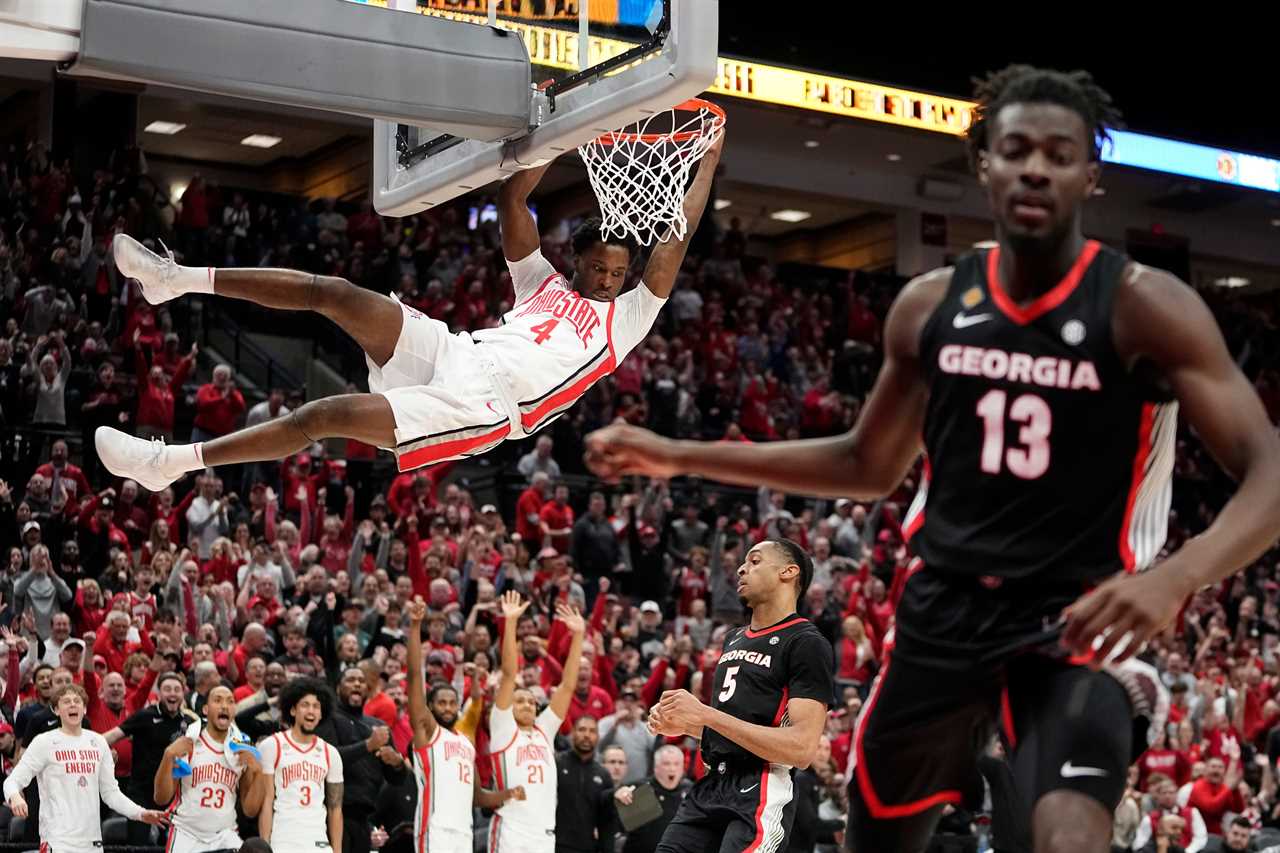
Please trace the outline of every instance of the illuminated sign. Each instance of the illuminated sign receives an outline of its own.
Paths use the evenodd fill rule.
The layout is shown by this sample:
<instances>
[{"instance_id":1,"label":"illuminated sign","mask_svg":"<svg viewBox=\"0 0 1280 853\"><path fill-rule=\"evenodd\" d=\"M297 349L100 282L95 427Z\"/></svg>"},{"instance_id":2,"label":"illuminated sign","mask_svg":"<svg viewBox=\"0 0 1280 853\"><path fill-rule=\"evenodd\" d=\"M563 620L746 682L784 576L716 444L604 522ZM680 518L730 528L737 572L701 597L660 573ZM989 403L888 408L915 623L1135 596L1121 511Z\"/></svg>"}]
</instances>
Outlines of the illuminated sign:
<instances>
[{"instance_id":1,"label":"illuminated sign","mask_svg":"<svg viewBox=\"0 0 1280 853\"><path fill-rule=\"evenodd\" d=\"M970 102L837 77L743 60L720 58L718 78L710 91L746 99L956 135L962 134L971 122L974 104Z\"/></svg>"},{"instance_id":2,"label":"illuminated sign","mask_svg":"<svg viewBox=\"0 0 1280 853\"><path fill-rule=\"evenodd\" d=\"M502 19L503 28L516 32L523 38L533 65L562 70L578 71L578 51L579 37L576 31L550 27L543 27ZM596 65L635 46L634 42L593 36L588 39L589 65ZM460 12L445 12L423 9L423 13L442 18L476 24L487 24L487 18Z\"/></svg>"},{"instance_id":3,"label":"illuminated sign","mask_svg":"<svg viewBox=\"0 0 1280 853\"><path fill-rule=\"evenodd\" d=\"M1128 166L1273 192L1280 192L1280 161L1263 157L1125 131L1112 131L1113 145L1104 151L1104 162Z\"/></svg>"},{"instance_id":4,"label":"illuminated sign","mask_svg":"<svg viewBox=\"0 0 1280 853\"><path fill-rule=\"evenodd\" d=\"M658 0L578 0L587 3L587 12L589 20L594 23L616 26L643 26L649 18ZM499 16L532 22L547 21L576 24L579 16L577 4L561 4L548 0L542 4L540 9L530 0L498 0L496 12ZM418 5L425 10L464 13L487 16L489 4L488 0L418 0Z\"/></svg>"},{"instance_id":5,"label":"illuminated sign","mask_svg":"<svg viewBox=\"0 0 1280 853\"><path fill-rule=\"evenodd\" d=\"M740 59L720 57L718 77L709 92L742 99L954 135L964 134L973 119L974 102ZM1280 193L1280 160L1124 131L1112 131L1113 144L1103 151L1104 162ZM534 65L569 71L578 70L578 31L504 19L501 25L522 35ZM420 0L422 14L486 25L488 16L463 10L487 10L487 0ZM616 6L620 22L627 23L626 16L649 12L652 0L589 0L592 17ZM632 41L592 36L588 40L589 63L595 65L634 46ZM353 0L384 7L387 0Z\"/></svg>"}]
</instances>

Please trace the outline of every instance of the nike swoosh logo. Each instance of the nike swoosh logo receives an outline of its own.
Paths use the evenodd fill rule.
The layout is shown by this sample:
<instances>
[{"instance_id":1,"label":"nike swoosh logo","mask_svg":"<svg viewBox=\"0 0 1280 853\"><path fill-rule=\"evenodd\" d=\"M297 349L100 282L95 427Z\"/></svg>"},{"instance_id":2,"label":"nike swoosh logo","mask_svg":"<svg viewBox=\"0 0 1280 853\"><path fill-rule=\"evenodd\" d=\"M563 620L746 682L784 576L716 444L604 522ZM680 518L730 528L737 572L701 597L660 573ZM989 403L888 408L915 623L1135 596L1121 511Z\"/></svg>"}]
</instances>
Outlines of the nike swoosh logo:
<instances>
[{"instance_id":1,"label":"nike swoosh logo","mask_svg":"<svg viewBox=\"0 0 1280 853\"><path fill-rule=\"evenodd\" d=\"M986 313L974 315L967 315L962 313L956 315L953 319L953 327L957 329L962 329L985 322L993 317L990 313Z\"/></svg>"},{"instance_id":2,"label":"nike swoosh logo","mask_svg":"<svg viewBox=\"0 0 1280 853\"><path fill-rule=\"evenodd\" d=\"M750 792L758 787L759 783L757 783L745 789L740 789L740 793L745 794Z\"/></svg>"},{"instance_id":3,"label":"nike swoosh logo","mask_svg":"<svg viewBox=\"0 0 1280 853\"><path fill-rule=\"evenodd\" d=\"M1105 777L1109 774L1106 770L1099 768L1083 766L1075 766L1069 761L1064 763L1060 769L1060 775L1064 778L1071 778L1091 776L1092 777Z\"/></svg>"}]
</instances>

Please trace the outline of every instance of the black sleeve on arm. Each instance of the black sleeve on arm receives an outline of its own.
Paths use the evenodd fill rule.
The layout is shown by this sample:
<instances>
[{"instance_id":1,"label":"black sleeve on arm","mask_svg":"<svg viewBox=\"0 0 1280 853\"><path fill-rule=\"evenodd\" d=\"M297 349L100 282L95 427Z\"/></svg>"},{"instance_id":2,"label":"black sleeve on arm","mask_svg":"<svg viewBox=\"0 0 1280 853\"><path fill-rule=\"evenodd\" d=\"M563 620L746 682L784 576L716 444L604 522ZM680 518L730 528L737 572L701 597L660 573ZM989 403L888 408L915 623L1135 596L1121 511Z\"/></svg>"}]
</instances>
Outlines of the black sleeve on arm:
<instances>
[{"instance_id":1,"label":"black sleeve on arm","mask_svg":"<svg viewBox=\"0 0 1280 853\"><path fill-rule=\"evenodd\" d=\"M258 715L269 709L269 704L264 702L252 706L237 714L235 720L237 727L247 736L256 741L275 733L280 730L279 725L273 721L265 721L257 719Z\"/></svg>"},{"instance_id":2,"label":"black sleeve on arm","mask_svg":"<svg viewBox=\"0 0 1280 853\"><path fill-rule=\"evenodd\" d=\"M807 630L793 641L789 650L788 697L814 699L829 707L834 706L834 676L833 653L831 645L815 630Z\"/></svg>"},{"instance_id":3,"label":"black sleeve on arm","mask_svg":"<svg viewBox=\"0 0 1280 853\"><path fill-rule=\"evenodd\" d=\"M136 712L121 723L119 727L126 736L133 736L141 728L143 728L145 720L150 719L149 708L144 708Z\"/></svg>"}]
</instances>

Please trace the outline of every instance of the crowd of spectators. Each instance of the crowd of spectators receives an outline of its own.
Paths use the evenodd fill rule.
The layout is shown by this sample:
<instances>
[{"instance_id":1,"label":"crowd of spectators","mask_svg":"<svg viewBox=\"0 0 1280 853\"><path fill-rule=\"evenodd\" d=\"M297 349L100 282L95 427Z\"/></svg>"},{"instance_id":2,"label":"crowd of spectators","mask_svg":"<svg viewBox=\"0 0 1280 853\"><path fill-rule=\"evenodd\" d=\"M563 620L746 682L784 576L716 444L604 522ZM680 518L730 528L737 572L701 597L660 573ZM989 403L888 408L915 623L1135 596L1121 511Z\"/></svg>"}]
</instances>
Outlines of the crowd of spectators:
<instances>
[{"instance_id":1,"label":"crowd of spectators","mask_svg":"<svg viewBox=\"0 0 1280 853\"><path fill-rule=\"evenodd\" d=\"M514 588L535 602L519 626L523 684L544 696L557 683L569 644L550 616L566 598L591 616L584 662L565 728L562 761L598 762L618 803L650 783L664 808L661 821L623 834L609 807L583 814L580 796L560 798L564 823L624 850L648 850L700 768L694 744L649 736L642 721L662 689L685 686L706 700L725 628L744 622L732 575L752 542L781 535L797 540L814 555L816 576L800 608L834 645L837 670L836 697L818 761L798 775L799 812L790 850L835 850L843 823L854 720L873 680L909 558L900 523L916 474L886 500L871 504L729 490L694 481L640 481L607 488L583 475L582 437L617 418L668 434L747 442L834 434L851 426L878 370L881 323L902 278L808 270L780 273L749 252L738 223L720 232L705 222L670 302L649 339L546 432L489 460L520 482L517 494L475 489L457 466L374 477L374 449L351 442L316 446L280 463L207 470L155 495L98 467L88 437L102 423L169 440L202 440L286 414L306 397L304 389L256 388L197 346L183 301L154 309L114 270L109 239L119 231L174 246L188 262L292 267L346 277L464 330L491 325L510 307L511 289L493 222L470 222L470 199L403 220L378 217L369 207L261 196L191 180L171 225L157 212L135 156L88 171L14 145L0 158L0 448L0 540L8 549L0 583L0 776L48 720L41 703L66 679L87 687L93 727L115 733L118 776L144 780L160 759L154 743L132 739L134 715L197 711L219 680L235 687L244 730L268 732L279 722L269 702L292 675L320 675L335 684L353 667L365 678L363 712L388 728L364 735L407 751L404 606L416 595L429 602L427 681L452 681L482 719L496 683L497 596ZM1273 551L1229 582L1201 592L1149 654L1174 693L1170 729L1135 767L1115 824L1117 850L1255 849L1260 831L1280 826L1275 770L1280 754L1280 555ZM1276 419L1280 414L1280 363L1274 299L1212 298L1231 347ZM1192 434L1179 437L1169 550L1208 526L1232 487ZM391 849L412 822L412 781L372 776L346 789L354 809L374 809L372 844ZM967 850L987 842L991 795L946 814L937 843ZM568 269L566 223L549 223L542 250L560 269ZM594 735L566 736L584 716L595 719ZM485 725L474 729L480 756L488 750Z\"/></svg>"}]
</instances>

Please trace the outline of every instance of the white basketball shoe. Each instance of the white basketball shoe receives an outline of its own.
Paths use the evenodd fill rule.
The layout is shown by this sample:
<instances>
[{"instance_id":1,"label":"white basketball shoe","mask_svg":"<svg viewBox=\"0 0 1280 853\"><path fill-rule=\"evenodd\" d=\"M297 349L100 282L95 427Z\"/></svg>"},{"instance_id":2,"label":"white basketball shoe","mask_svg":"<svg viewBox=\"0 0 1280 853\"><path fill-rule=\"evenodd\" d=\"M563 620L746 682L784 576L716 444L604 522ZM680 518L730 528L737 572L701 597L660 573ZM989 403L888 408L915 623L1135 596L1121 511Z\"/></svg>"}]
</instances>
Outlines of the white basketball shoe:
<instances>
[{"instance_id":1,"label":"white basketball shoe","mask_svg":"<svg viewBox=\"0 0 1280 853\"><path fill-rule=\"evenodd\" d=\"M95 445L100 460L109 471L119 477L134 480L152 492L159 492L183 476L188 471L173 456L172 449L159 439L149 440L135 437L110 427L102 426L95 431Z\"/></svg>"},{"instance_id":2,"label":"white basketball shoe","mask_svg":"<svg viewBox=\"0 0 1280 853\"><path fill-rule=\"evenodd\" d=\"M139 282L146 302L157 306L183 294L193 292L213 293L213 268L183 267L174 260L173 253L166 248L166 256L162 257L151 251L136 240L124 234L117 234L113 240L112 247L114 260L122 274Z\"/></svg>"}]
</instances>

